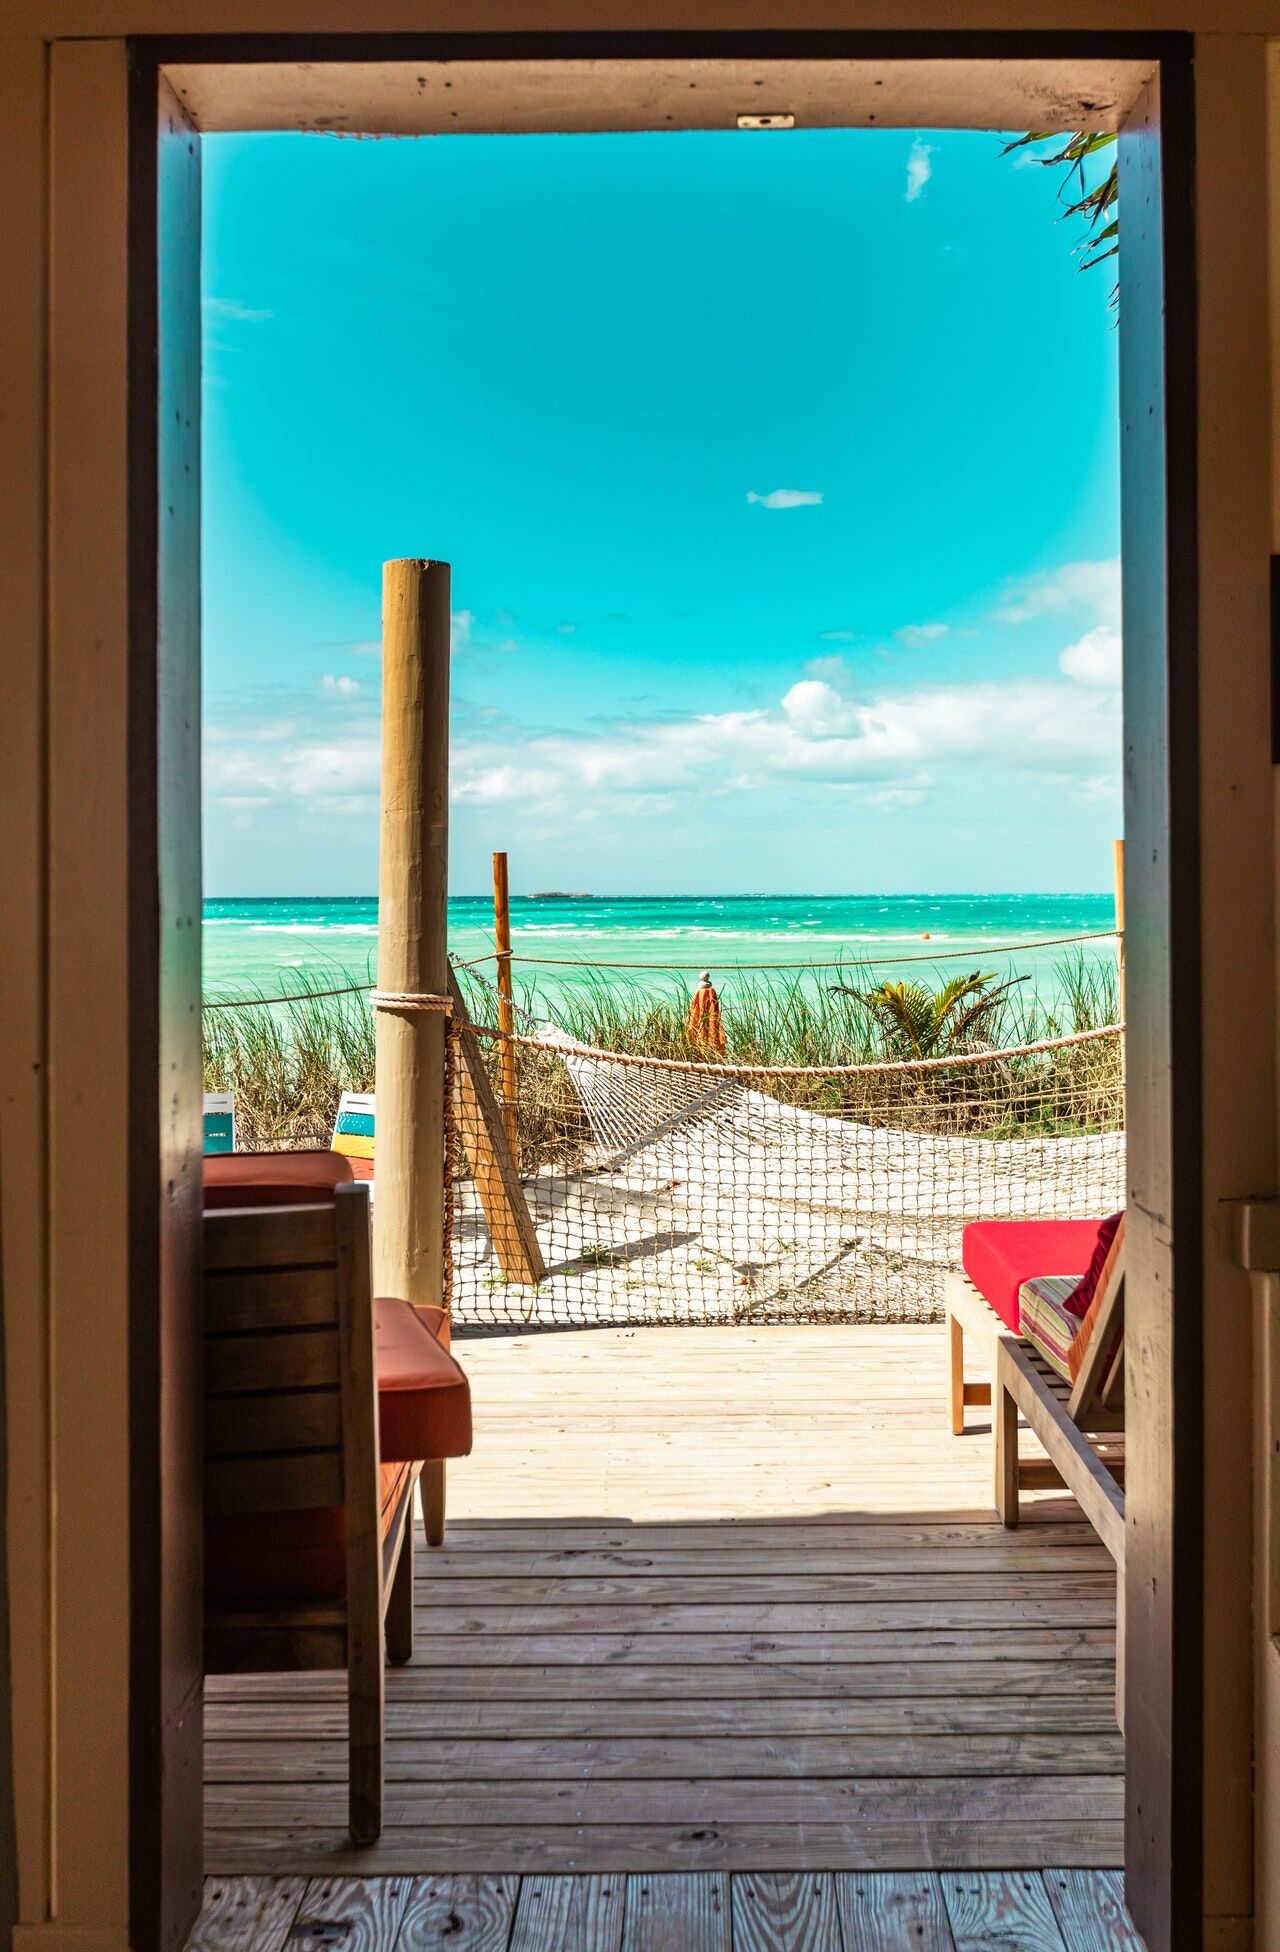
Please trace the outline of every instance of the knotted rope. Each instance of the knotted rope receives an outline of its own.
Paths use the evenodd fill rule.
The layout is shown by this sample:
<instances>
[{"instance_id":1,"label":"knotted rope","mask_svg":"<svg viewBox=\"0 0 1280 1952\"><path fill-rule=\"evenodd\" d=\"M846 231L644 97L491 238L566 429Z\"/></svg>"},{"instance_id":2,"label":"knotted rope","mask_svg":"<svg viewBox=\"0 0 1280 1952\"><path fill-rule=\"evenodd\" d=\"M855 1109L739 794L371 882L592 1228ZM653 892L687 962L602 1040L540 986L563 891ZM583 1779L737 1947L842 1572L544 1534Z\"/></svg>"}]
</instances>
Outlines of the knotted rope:
<instances>
[{"instance_id":1,"label":"knotted rope","mask_svg":"<svg viewBox=\"0 0 1280 1952\"><path fill-rule=\"evenodd\" d=\"M424 992L390 992L374 990L370 999L373 1009L386 1011L436 1013L451 1017L453 1010L453 999L448 995Z\"/></svg>"}]
</instances>

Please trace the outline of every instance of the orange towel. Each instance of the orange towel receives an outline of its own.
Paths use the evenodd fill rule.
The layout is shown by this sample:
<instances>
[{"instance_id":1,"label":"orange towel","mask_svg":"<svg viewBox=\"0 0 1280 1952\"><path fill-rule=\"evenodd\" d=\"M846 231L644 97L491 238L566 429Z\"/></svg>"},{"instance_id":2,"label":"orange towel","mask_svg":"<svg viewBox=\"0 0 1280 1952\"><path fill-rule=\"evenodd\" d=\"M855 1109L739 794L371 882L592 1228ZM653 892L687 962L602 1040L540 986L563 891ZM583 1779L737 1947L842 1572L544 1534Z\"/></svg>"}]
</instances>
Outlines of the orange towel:
<instances>
[{"instance_id":1,"label":"orange towel","mask_svg":"<svg viewBox=\"0 0 1280 1952\"><path fill-rule=\"evenodd\" d=\"M700 985L691 1002L686 1022L686 1032L691 1041L703 1043L722 1056L728 1048L718 995L707 972L703 972Z\"/></svg>"}]
</instances>

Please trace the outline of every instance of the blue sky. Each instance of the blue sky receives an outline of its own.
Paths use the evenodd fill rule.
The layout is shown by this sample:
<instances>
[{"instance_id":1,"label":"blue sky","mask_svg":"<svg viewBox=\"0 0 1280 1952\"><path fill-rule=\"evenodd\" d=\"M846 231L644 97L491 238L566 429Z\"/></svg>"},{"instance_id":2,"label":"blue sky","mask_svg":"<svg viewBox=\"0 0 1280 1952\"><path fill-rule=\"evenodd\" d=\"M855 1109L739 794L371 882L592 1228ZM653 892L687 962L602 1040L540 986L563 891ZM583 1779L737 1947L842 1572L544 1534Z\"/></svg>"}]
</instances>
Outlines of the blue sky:
<instances>
[{"instance_id":1,"label":"blue sky","mask_svg":"<svg viewBox=\"0 0 1280 1952\"><path fill-rule=\"evenodd\" d=\"M452 884L459 893L485 889L493 847L510 849L513 887L645 893L1105 888L1119 815L1118 421L1110 269L1081 274L1049 173L1003 157L994 134L815 132L351 141L298 135L206 139L204 520L206 889L210 894L369 893L376 887L380 563L389 556L442 556L454 565Z\"/></svg>"}]
</instances>

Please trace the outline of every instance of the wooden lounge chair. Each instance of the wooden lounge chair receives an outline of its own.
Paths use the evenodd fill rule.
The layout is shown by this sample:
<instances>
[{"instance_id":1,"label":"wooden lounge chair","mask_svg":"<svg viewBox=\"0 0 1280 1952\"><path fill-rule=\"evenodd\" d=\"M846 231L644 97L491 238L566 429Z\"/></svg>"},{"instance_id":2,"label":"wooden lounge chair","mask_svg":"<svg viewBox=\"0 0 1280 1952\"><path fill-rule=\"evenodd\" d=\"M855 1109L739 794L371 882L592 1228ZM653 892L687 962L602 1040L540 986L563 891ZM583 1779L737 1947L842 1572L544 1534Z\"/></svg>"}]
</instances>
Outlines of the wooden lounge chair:
<instances>
[{"instance_id":1,"label":"wooden lounge chair","mask_svg":"<svg viewBox=\"0 0 1280 1952\"><path fill-rule=\"evenodd\" d=\"M384 1739L384 1653L397 1664L409 1661L413 1638L413 1494L421 1464L380 1465L367 1187L346 1184L325 1204L209 1211L204 1218L206 1599L205 1670L210 1673L346 1668L348 1678L349 1828L354 1843L374 1842L382 1823Z\"/></svg>"},{"instance_id":2,"label":"wooden lounge chair","mask_svg":"<svg viewBox=\"0 0 1280 1952\"><path fill-rule=\"evenodd\" d=\"M1083 1275L1093 1252L1100 1219L1067 1221L1047 1220L979 1222L964 1229L965 1268L949 1272L944 1283L944 1305L948 1323L948 1396L951 1431L956 1436L964 1434L966 1406L992 1403L991 1382L965 1382L965 1336L972 1337L994 1380L997 1340L1002 1333L1019 1333L1019 1292L1025 1279L1049 1273Z\"/></svg>"},{"instance_id":3,"label":"wooden lounge chair","mask_svg":"<svg viewBox=\"0 0 1280 1952\"><path fill-rule=\"evenodd\" d=\"M1124 1727L1125 1508L1123 1482L1124 1376L1124 1268L1120 1257L1102 1296L1074 1381L1069 1383L1031 1344L1004 1332L997 1337L994 1405L996 1506L1006 1527L1018 1525L1020 1491L1046 1482L1046 1460L1027 1460L1019 1456L1019 1417L1023 1418L1046 1452L1048 1471L1071 1492L1115 1564L1117 1575L1116 1707L1119 1724Z\"/></svg>"},{"instance_id":4,"label":"wooden lounge chair","mask_svg":"<svg viewBox=\"0 0 1280 1952\"><path fill-rule=\"evenodd\" d=\"M406 1302L374 1298L384 1457L421 1460L420 1494L427 1545L438 1548L444 1541L446 1518L445 1459L467 1455L471 1445L470 1403L464 1375L449 1356L450 1320L444 1307L414 1308L411 1312L444 1356L438 1360L420 1338L399 1333ZM282 1206L333 1200L337 1187L351 1186L359 1160L332 1150L240 1154L206 1161L204 1172L205 1209ZM395 1425L388 1454L388 1399L396 1404ZM372 1200L373 1187L366 1181L364 1189Z\"/></svg>"}]
</instances>

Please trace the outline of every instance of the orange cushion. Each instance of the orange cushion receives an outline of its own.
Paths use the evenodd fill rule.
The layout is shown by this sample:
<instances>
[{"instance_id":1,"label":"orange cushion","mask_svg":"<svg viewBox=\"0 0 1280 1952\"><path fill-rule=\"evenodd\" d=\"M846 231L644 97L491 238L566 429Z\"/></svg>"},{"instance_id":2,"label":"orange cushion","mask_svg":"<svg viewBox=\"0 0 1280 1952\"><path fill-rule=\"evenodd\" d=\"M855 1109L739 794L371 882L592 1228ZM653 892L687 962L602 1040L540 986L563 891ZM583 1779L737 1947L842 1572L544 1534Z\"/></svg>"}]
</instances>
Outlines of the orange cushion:
<instances>
[{"instance_id":1,"label":"orange cushion","mask_svg":"<svg viewBox=\"0 0 1280 1952\"><path fill-rule=\"evenodd\" d=\"M226 1603L281 1599L323 1599L341 1596L345 1589L345 1510L341 1506L302 1511L265 1513L207 1519L205 1526L205 1589L209 1601ZM408 1471L405 1463L392 1462L381 1465L381 1525L384 1538L389 1530Z\"/></svg>"},{"instance_id":2,"label":"orange cushion","mask_svg":"<svg viewBox=\"0 0 1280 1952\"><path fill-rule=\"evenodd\" d=\"M308 1204L332 1192L337 1185L353 1181L351 1163L336 1152L316 1151L233 1153L207 1156L204 1161L204 1207L214 1209L263 1205Z\"/></svg>"},{"instance_id":3,"label":"orange cushion","mask_svg":"<svg viewBox=\"0 0 1280 1952\"><path fill-rule=\"evenodd\" d=\"M400 1298L376 1298L374 1304L381 1454L386 1460L425 1461L468 1455L472 1446L471 1402L468 1379L439 1337L446 1318L442 1309L416 1310Z\"/></svg>"}]
</instances>

